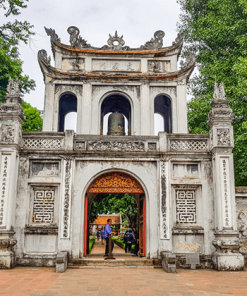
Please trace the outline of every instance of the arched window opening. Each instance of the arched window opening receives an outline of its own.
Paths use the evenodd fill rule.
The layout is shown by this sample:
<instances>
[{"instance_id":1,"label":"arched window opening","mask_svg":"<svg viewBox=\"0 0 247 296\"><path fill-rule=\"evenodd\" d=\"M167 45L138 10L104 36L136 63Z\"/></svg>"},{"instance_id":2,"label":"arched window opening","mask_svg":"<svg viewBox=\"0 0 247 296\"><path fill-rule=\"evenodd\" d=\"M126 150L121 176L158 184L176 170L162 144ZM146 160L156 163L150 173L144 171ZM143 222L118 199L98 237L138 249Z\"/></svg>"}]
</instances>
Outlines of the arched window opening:
<instances>
[{"instance_id":1,"label":"arched window opening","mask_svg":"<svg viewBox=\"0 0 247 296\"><path fill-rule=\"evenodd\" d=\"M106 97L102 103L101 108L101 130L100 134L102 135L106 135L108 131L108 118L111 113L116 112L121 113L124 115L125 119L125 134L127 135L131 135L131 107L130 103L128 99L121 95L108 95L110 96Z\"/></svg>"},{"instance_id":2,"label":"arched window opening","mask_svg":"<svg viewBox=\"0 0 247 296\"><path fill-rule=\"evenodd\" d=\"M161 114L155 113L154 116L154 135L156 135L157 136L159 132L164 132L164 126L165 126L164 122L164 118Z\"/></svg>"},{"instance_id":3,"label":"arched window opening","mask_svg":"<svg viewBox=\"0 0 247 296\"><path fill-rule=\"evenodd\" d=\"M68 113L65 117L65 126L64 130L74 130L75 134L76 133L77 123L77 113L75 112L72 112Z\"/></svg>"},{"instance_id":4,"label":"arched window opening","mask_svg":"<svg viewBox=\"0 0 247 296\"><path fill-rule=\"evenodd\" d=\"M172 118L171 105L171 101L169 97L162 95L160 95L156 97L154 103L154 113L157 114L161 115L163 118L163 131L167 132L168 133L172 133Z\"/></svg>"},{"instance_id":5,"label":"arched window opening","mask_svg":"<svg viewBox=\"0 0 247 296\"><path fill-rule=\"evenodd\" d=\"M77 112L77 99L75 95L68 93L63 95L62 95L59 101L59 115L58 130L59 132L63 132L65 129L65 117L68 113L73 112Z\"/></svg>"},{"instance_id":6,"label":"arched window opening","mask_svg":"<svg viewBox=\"0 0 247 296\"><path fill-rule=\"evenodd\" d=\"M111 113L112 115L112 112L111 112L107 114L106 114L103 119L103 135L107 135L108 131L108 119ZM128 121L126 117L127 116L124 116L125 126L124 125L125 135L128 135Z\"/></svg>"}]
</instances>

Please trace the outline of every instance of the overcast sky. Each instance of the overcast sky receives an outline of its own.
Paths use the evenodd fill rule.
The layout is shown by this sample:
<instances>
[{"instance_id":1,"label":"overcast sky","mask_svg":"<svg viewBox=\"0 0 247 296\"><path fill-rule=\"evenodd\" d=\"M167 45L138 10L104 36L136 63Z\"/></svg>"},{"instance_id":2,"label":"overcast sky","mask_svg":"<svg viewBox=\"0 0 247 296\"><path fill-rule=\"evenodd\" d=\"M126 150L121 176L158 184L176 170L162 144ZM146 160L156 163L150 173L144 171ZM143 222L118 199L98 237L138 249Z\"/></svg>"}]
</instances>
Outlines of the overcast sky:
<instances>
[{"instance_id":1,"label":"overcast sky","mask_svg":"<svg viewBox=\"0 0 247 296\"><path fill-rule=\"evenodd\" d=\"M177 35L176 25L180 11L179 4L174 0L127 0L123 1L113 0L107 0L103 1L95 0L30 0L27 8L22 10L20 15L16 17L20 20L26 20L34 26L33 30L36 34L31 40L29 45L22 44L20 47L21 58L23 61L23 72L36 81L36 89L29 94L25 95L24 100L41 110L44 108L44 88L43 77L37 61L37 52L41 49L45 49L51 57L51 52L50 39L46 34L44 30L44 26L55 29L62 43L69 44L69 35L66 28L73 25L79 28L81 36L85 39L93 46L101 47L106 44L109 37L109 32L112 36L117 29L119 35L124 35L125 45L132 47L138 47L151 39L155 31L160 30L165 31L164 46L170 46L175 39Z\"/></svg>"}]
</instances>

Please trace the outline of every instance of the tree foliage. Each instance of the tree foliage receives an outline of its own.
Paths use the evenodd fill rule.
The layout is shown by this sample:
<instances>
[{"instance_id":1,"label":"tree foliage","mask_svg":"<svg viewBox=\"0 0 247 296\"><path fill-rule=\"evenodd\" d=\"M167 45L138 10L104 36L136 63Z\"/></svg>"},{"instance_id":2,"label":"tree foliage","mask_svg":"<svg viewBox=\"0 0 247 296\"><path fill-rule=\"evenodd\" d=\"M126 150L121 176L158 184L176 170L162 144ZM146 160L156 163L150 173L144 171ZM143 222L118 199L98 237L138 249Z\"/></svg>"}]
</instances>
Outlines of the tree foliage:
<instances>
[{"instance_id":1,"label":"tree foliage","mask_svg":"<svg viewBox=\"0 0 247 296\"><path fill-rule=\"evenodd\" d=\"M30 104L23 101L21 104L21 105L24 110L25 121L22 124L22 130L28 132L30 132L41 131L43 126L43 121L40 115L40 111L36 108L31 106Z\"/></svg>"},{"instance_id":2,"label":"tree foliage","mask_svg":"<svg viewBox=\"0 0 247 296\"><path fill-rule=\"evenodd\" d=\"M123 195L119 194L112 195L112 193L105 197L95 201L92 204L90 215L90 222L92 222L96 219L99 214L108 214L119 213L122 217L122 219L126 221L127 220L130 227L132 228L133 232L137 231L136 221L136 217L138 212L137 204L135 198L131 195L127 193Z\"/></svg>"},{"instance_id":3,"label":"tree foliage","mask_svg":"<svg viewBox=\"0 0 247 296\"><path fill-rule=\"evenodd\" d=\"M6 90L10 76L14 79L19 78L20 80L20 89L22 94L27 93L35 88L35 82L27 76L22 74L22 62L19 58L18 46L20 42L28 43L30 36L35 34L31 31L32 27L27 21L22 22L17 20L9 21L1 26L0 27L0 103L5 101ZM24 0L0 0L0 8L4 12L4 16L7 17L20 14L20 9L28 7L24 4L28 1Z\"/></svg>"},{"instance_id":4,"label":"tree foliage","mask_svg":"<svg viewBox=\"0 0 247 296\"><path fill-rule=\"evenodd\" d=\"M197 62L199 74L193 77L188 85L193 98L188 104L188 117L190 133L208 133L209 127L206 123L211 102L213 95L213 86L215 82L219 83L224 82L227 98L234 114L233 126L234 130L235 146L233 151L234 157L235 177L236 185L247 185L247 148L247 56L247 0L179 0L181 6L182 12L180 16L179 31L185 33L185 42L184 53L189 52L194 52L197 56Z\"/></svg>"}]
</instances>

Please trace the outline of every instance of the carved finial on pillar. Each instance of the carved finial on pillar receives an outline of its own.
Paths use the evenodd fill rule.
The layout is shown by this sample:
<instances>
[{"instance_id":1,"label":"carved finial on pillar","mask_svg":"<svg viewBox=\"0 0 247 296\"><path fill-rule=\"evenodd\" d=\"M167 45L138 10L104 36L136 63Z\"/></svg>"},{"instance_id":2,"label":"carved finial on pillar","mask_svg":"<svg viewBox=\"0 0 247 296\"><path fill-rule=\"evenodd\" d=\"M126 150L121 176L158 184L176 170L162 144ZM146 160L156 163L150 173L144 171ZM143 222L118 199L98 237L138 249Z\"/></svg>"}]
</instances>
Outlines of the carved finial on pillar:
<instances>
[{"instance_id":1,"label":"carved finial on pillar","mask_svg":"<svg viewBox=\"0 0 247 296\"><path fill-rule=\"evenodd\" d=\"M20 82L19 78L18 78L14 81L10 76L9 81L7 88L7 94L5 98L7 103L21 103L20 92L19 86Z\"/></svg>"},{"instance_id":2,"label":"carved finial on pillar","mask_svg":"<svg viewBox=\"0 0 247 296\"><path fill-rule=\"evenodd\" d=\"M213 101L214 103L218 103L221 102L226 101L226 94L224 88L224 83L220 83L219 87L218 85L215 81L214 88Z\"/></svg>"},{"instance_id":3,"label":"carved finial on pillar","mask_svg":"<svg viewBox=\"0 0 247 296\"><path fill-rule=\"evenodd\" d=\"M5 142L16 144L21 144L22 133L22 129L21 124L24 120L24 113L23 109L20 104L21 102L19 86L19 79L14 80L10 77L7 88L6 103L0 104L0 118L1 122L0 127L0 141Z\"/></svg>"}]
</instances>

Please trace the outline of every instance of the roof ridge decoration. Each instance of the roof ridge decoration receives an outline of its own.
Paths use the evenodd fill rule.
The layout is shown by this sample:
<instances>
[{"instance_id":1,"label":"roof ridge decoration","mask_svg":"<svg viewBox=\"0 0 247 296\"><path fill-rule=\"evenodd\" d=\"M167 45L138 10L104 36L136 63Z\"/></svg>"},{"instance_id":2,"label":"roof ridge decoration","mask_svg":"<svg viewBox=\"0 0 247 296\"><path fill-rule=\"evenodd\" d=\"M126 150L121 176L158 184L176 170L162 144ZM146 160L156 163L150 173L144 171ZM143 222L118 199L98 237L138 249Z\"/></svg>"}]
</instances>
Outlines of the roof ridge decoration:
<instances>
[{"instance_id":1,"label":"roof ridge decoration","mask_svg":"<svg viewBox=\"0 0 247 296\"><path fill-rule=\"evenodd\" d=\"M91 45L87 43L87 41L81 37L80 32L80 31L77 27L73 26L70 26L67 30L70 36L70 43L72 47L79 48L87 48L91 47Z\"/></svg>"},{"instance_id":2,"label":"roof ridge decoration","mask_svg":"<svg viewBox=\"0 0 247 296\"><path fill-rule=\"evenodd\" d=\"M191 52L187 53L185 56L185 60L186 58L185 63L182 59L180 63L181 69L181 70L185 70L185 69L190 67L196 63L196 55L193 53L189 53Z\"/></svg>"},{"instance_id":3,"label":"roof ridge decoration","mask_svg":"<svg viewBox=\"0 0 247 296\"><path fill-rule=\"evenodd\" d=\"M162 48L163 46L163 39L165 35L165 32L161 30L159 30L154 33L154 38L151 38L151 40L146 42L145 44L140 47L140 49L147 49L145 50L155 49L157 50Z\"/></svg>"},{"instance_id":4,"label":"roof ridge decoration","mask_svg":"<svg viewBox=\"0 0 247 296\"><path fill-rule=\"evenodd\" d=\"M42 49L43 50L39 50L38 53L38 59L39 63L41 61L46 65L50 66L51 58L52 57L48 57L46 50Z\"/></svg>"},{"instance_id":5,"label":"roof ridge decoration","mask_svg":"<svg viewBox=\"0 0 247 296\"><path fill-rule=\"evenodd\" d=\"M104 46L100 49L107 50L130 50L130 48L129 46L125 46L124 48L125 41L123 39L123 34L120 38L120 36L118 36L117 31L115 31L115 35L113 36L112 37L109 33L109 38L107 42L109 44Z\"/></svg>"},{"instance_id":6,"label":"roof ridge decoration","mask_svg":"<svg viewBox=\"0 0 247 296\"><path fill-rule=\"evenodd\" d=\"M178 33L176 38L174 42L171 44L174 46L176 46L182 43L184 39L185 35L184 33Z\"/></svg>"},{"instance_id":7,"label":"roof ridge decoration","mask_svg":"<svg viewBox=\"0 0 247 296\"><path fill-rule=\"evenodd\" d=\"M46 32L49 37L50 35L50 39L55 42L59 42L60 44L61 40L56 33L55 30L50 28L51 29L49 29L45 27L44 27Z\"/></svg>"}]
</instances>

